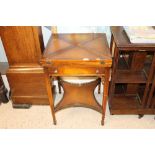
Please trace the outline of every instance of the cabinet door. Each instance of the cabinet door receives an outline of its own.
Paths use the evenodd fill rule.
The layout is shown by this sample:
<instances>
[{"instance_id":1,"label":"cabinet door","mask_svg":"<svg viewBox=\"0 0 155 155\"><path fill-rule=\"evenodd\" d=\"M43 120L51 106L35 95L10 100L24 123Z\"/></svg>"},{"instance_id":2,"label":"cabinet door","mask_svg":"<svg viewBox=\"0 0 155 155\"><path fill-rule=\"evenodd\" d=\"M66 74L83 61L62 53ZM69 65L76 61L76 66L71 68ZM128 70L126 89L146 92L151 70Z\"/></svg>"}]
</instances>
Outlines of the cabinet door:
<instances>
[{"instance_id":1,"label":"cabinet door","mask_svg":"<svg viewBox=\"0 0 155 155\"><path fill-rule=\"evenodd\" d=\"M43 41L40 27L26 26L3 26L1 27L0 28L1 38L3 43L7 58L8 58L9 64L10 65L19 65L27 63L38 63L41 57L41 53L43 49Z\"/></svg>"}]
</instances>

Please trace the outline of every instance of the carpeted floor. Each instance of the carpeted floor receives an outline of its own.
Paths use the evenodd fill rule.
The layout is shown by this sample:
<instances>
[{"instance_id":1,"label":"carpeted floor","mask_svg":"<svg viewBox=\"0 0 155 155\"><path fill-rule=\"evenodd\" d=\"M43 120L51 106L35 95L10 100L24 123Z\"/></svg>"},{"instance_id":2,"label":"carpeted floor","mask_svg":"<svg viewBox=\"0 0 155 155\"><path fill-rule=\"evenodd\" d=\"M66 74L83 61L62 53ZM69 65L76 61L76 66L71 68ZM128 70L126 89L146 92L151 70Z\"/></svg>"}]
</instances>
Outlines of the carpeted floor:
<instances>
[{"instance_id":1,"label":"carpeted floor","mask_svg":"<svg viewBox=\"0 0 155 155\"><path fill-rule=\"evenodd\" d=\"M124 129L133 128L155 128L155 123L154 116L152 115L146 115L142 118L140 119L139 120L137 115L110 115L108 107L107 108L106 116L105 121L105 125L103 126L102 127L100 123L101 119L101 114L97 112L90 109L84 108L70 108L60 111L56 114L57 122L57 126L53 125L52 120L52 118L49 106L33 106L29 109L13 109L10 101L9 103L0 105L0 128L21 128L19 129L26 128L39 128L43 129L50 128L58 128L62 129L67 128L102 128L100 129L109 128L113 128L111 129L120 128L126 128ZM99 101L100 103L101 101L101 95L96 94L96 96ZM58 101L62 97L58 94L56 99Z\"/></svg>"}]
</instances>

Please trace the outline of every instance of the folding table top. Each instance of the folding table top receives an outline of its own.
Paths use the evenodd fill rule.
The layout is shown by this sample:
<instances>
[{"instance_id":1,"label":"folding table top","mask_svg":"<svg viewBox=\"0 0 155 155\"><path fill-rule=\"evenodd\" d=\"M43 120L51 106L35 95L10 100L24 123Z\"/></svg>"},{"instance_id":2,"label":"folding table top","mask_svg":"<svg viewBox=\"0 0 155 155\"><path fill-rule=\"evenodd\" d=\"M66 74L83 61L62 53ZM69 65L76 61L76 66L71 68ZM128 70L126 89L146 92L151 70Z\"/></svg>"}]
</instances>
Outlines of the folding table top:
<instances>
[{"instance_id":1,"label":"folding table top","mask_svg":"<svg viewBox=\"0 0 155 155\"><path fill-rule=\"evenodd\" d=\"M90 62L104 62L104 64L111 64L112 62L111 56L109 48L106 37L106 35L102 33L81 33L77 34L60 34L52 35L50 38L46 48L44 52L43 57L41 61L44 62L50 61L52 62L59 61L63 61L70 62L68 61L81 62L85 62L83 61Z\"/></svg>"}]
</instances>

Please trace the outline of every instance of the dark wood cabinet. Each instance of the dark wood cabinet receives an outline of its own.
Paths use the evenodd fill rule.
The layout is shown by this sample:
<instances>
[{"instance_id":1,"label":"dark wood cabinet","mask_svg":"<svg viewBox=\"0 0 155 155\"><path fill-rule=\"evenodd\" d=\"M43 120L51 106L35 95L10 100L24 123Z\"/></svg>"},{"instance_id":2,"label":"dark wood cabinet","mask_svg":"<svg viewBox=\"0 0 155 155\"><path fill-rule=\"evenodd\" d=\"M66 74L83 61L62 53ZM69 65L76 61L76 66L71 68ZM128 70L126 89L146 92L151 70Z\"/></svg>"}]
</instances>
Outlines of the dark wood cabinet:
<instances>
[{"instance_id":1,"label":"dark wood cabinet","mask_svg":"<svg viewBox=\"0 0 155 155\"><path fill-rule=\"evenodd\" d=\"M154 103L154 95L155 79L154 75L155 71L155 44L132 44L129 40L123 28L124 27L111 27L112 36L111 37L111 44L110 46L113 57L113 62L111 82L109 94L109 102L110 110L111 114L137 114L141 115L146 114L155 114Z\"/></svg>"},{"instance_id":2,"label":"dark wood cabinet","mask_svg":"<svg viewBox=\"0 0 155 155\"><path fill-rule=\"evenodd\" d=\"M42 55L43 50L44 50L42 33L41 31L41 27L29 26L1 26L0 29L0 33L1 37L9 64L9 68L6 75L7 75L8 80L11 90L11 98L13 102L13 106L15 107L28 105L28 106L32 104L49 104L48 102L48 98L45 83L44 75L44 71L42 67L39 62Z\"/></svg>"}]
</instances>

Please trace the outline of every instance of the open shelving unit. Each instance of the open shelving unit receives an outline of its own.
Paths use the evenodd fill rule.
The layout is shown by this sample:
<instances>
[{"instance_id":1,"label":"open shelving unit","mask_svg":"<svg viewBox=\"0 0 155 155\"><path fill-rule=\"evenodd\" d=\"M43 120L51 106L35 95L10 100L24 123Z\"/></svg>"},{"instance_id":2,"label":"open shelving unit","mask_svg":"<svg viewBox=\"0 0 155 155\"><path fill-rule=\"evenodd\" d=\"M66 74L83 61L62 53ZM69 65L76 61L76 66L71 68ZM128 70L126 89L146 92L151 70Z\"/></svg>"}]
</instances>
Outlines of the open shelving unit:
<instances>
[{"instance_id":1,"label":"open shelving unit","mask_svg":"<svg viewBox=\"0 0 155 155\"><path fill-rule=\"evenodd\" d=\"M155 76L154 78L155 70L155 44L132 44L129 40L124 31L123 27L111 27L112 36L111 37L111 43L110 47L113 57L112 75L111 79L109 95L109 105L111 114L137 114L141 115L148 114L155 114Z\"/></svg>"}]
</instances>

